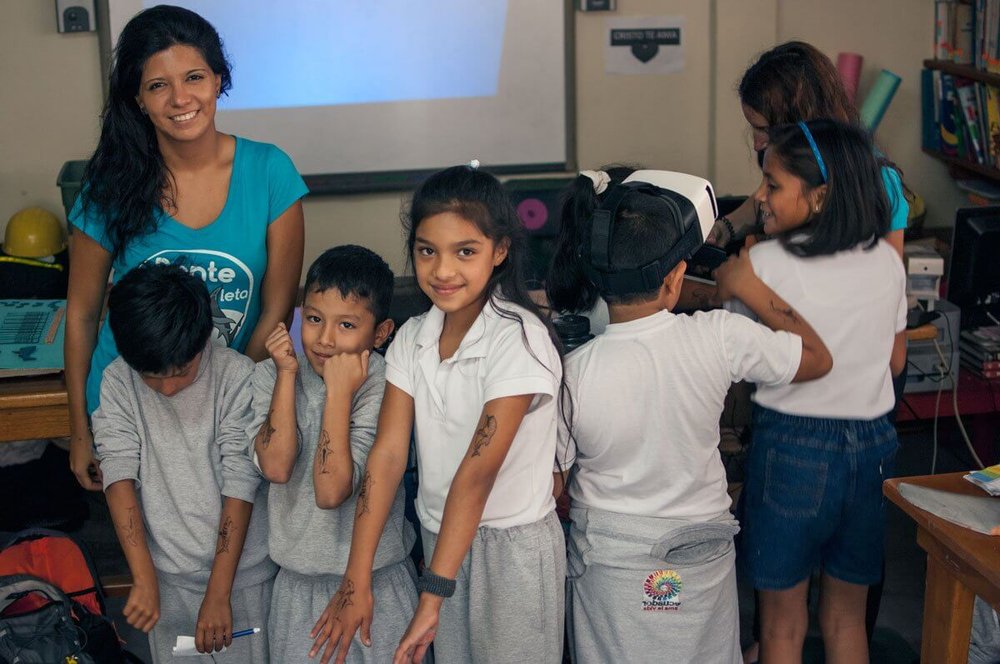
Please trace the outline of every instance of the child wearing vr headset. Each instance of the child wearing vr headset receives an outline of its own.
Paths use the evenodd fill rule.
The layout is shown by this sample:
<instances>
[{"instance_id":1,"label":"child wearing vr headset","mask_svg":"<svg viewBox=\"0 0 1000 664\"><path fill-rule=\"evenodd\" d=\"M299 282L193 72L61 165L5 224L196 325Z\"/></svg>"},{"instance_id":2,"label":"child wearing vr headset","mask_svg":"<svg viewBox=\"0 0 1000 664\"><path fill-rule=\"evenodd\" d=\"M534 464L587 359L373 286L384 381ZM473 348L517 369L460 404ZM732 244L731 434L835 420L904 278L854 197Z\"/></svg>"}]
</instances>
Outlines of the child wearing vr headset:
<instances>
[{"instance_id":1,"label":"child wearing vr headset","mask_svg":"<svg viewBox=\"0 0 1000 664\"><path fill-rule=\"evenodd\" d=\"M714 194L708 181L678 172L621 169L583 172L571 186L563 207L561 232L548 284L551 301L584 300L596 293L607 302L611 321L605 332L565 357L565 377L573 400L561 426L558 459L574 463L567 489L573 502L568 553L567 617L573 662L644 661L651 643L673 661L740 662L739 633L733 538L739 528L731 513L725 471L718 453L719 421L729 384L743 379L774 386L818 378L830 370L831 356L813 329L755 275L746 256L730 261L716 272L721 292L745 301L768 327L723 310L673 315L688 260L703 242L717 215Z\"/></svg>"}]
</instances>

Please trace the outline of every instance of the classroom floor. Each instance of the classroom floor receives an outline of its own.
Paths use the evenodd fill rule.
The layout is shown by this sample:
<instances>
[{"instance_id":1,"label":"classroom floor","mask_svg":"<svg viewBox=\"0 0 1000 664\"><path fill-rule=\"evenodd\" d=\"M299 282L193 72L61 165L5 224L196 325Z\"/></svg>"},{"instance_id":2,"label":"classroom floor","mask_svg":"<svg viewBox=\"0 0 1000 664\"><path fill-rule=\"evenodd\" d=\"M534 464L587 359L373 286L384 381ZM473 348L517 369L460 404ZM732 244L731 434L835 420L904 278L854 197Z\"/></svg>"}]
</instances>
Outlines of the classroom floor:
<instances>
[{"instance_id":1,"label":"classroom floor","mask_svg":"<svg viewBox=\"0 0 1000 664\"><path fill-rule=\"evenodd\" d=\"M915 542L915 525L891 504L888 508L886 546L887 567L885 587L870 661L882 664L910 664L916 662L920 647L925 569L925 556ZM89 548L101 575L127 573L127 568L118 548L102 495L92 493L88 498L92 516L76 534ZM933 446L931 423L904 424L900 429L900 448L896 472L898 476L930 474ZM968 469L972 462L952 422L943 422L939 434L940 444L937 462L937 472L952 472ZM129 628L121 617L124 598L109 600L109 607L131 652L146 662L150 661L145 636ZM750 642L753 608L753 590L741 581L739 585L742 642L746 645ZM806 650L806 662L822 662L822 653L817 626L813 624Z\"/></svg>"}]
</instances>

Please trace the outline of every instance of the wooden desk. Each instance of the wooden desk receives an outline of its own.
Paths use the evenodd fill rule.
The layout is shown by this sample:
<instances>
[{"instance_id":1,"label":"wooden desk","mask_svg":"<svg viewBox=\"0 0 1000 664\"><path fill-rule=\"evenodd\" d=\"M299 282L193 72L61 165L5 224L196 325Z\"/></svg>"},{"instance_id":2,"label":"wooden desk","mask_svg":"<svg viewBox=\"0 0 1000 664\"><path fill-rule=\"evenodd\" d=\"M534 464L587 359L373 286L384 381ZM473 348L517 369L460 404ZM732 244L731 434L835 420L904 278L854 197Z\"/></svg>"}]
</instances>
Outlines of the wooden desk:
<instances>
[{"instance_id":1,"label":"wooden desk","mask_svg":"<svg viewBox=\"0 0 1000 664\"><path fill-rule=\"evenodd\" d=\"M983 491L963 479L963 473L890 479L883 484L884 494L917 523L917 542L927 553L927 567L922 634L921 659L922 664L963 664L967 663L974 597L978 595L994 607L1000 609L1000 538L977 533L942 519L916 507L900 495L898 486L901 482L970 495L987 495Z\"/></svg>"},{"instance_id":2,"label":"wooden desk","mask_svg":"<svg viewBox=\"0 0 1000 664\"><path fill-rule=\"evenodd\" d=\"M0 443L18 440L64 437L70 436L67 391L62 373L37 377L0 379Z\"/></svg>"},{"instance_id":3,"label":"wooden desk","mask_svg":"<svg viewBox=\"0 0 1000 664\"><path fill-rule=\"evenodd\" d=\"M0 379L0 443L21 440L44 438L66 437L70 436L67 392L63 374L36 377ZM126 597L131 590L132 580L129 574L101 578L106 597Z\"/></svg>"}]
</instances>

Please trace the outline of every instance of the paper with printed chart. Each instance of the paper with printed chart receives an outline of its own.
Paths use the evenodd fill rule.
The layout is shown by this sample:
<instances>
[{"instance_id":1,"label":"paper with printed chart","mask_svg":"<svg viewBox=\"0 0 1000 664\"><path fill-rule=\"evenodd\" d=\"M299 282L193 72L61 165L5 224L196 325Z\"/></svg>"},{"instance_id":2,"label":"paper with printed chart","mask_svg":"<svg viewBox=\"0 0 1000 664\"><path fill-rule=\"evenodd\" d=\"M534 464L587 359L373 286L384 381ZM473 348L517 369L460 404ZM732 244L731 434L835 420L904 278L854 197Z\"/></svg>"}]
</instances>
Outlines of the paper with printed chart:
<instances>
[{"instance_id":1,"label":"paper with printed chart","mask_svg":"<svg viewBox=\"0 0 1000 664\"><path fill-rule=\"evenodd\" d=\"M66 300L0 300L0 378L58 373L64 369L63 349Z\"/></svg>"}]
</instances>

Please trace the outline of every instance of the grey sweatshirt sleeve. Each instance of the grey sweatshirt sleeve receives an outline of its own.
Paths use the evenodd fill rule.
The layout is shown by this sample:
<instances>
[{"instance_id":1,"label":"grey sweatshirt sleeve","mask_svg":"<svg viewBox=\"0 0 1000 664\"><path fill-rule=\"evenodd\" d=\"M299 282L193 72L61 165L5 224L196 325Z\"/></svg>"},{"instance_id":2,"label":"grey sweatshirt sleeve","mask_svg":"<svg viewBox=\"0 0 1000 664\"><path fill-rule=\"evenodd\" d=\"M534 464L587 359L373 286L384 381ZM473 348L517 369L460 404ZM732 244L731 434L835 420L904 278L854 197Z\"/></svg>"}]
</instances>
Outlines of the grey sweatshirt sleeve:
<instances>
[{"instance_id":1,"label":"grey sweatshirt sleeve","mask_svg":"<svg viewBox=\"0 0 1000 664\"><path fill-rule=\"evenodd\" d=\"M352 404L349 437L354 468L353 479L353 490L356 495L360 486L367 462L367 458L375 439L377 425L386 382L386 367L384 359L379 355L373 352L370 360L368 377L355 395Z\"/></svg>"},{"instance_id":2,"label":"grey sweatshirt sleeve","mask_svg":"<svg viewBox=\"0 0 1000 664\"><path fill-rule=\"evenodd\" d=\"M250 439L247 434L253 414L251 404L253 396L252 386L253 362L242 356L234 356L234 365L224 370L224 388L219 400L220 409L216 439L222 461L222 495L253 503L262 478L248 453Z\"/></svg>"},{"instance_id":3,"label":"grey sweatshirt sleeve","mask_svg":"<svg viewBox=\"0 0 1000 664\"><path fill-rule=\"evenodd\" d=\"M127 366L120 358L107 367L101 383L101 405L92 416L93 435L105 489L117 481L134 479L137 488L141 485L139 474L141 444L133 401L130 397L131 387Z\"/></svg>"}]
</instances>

